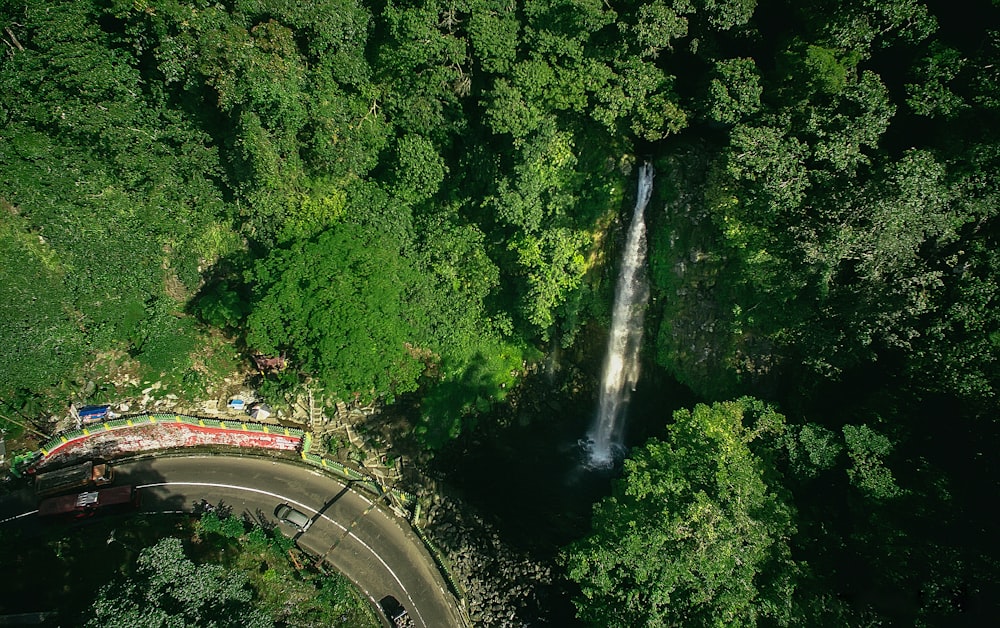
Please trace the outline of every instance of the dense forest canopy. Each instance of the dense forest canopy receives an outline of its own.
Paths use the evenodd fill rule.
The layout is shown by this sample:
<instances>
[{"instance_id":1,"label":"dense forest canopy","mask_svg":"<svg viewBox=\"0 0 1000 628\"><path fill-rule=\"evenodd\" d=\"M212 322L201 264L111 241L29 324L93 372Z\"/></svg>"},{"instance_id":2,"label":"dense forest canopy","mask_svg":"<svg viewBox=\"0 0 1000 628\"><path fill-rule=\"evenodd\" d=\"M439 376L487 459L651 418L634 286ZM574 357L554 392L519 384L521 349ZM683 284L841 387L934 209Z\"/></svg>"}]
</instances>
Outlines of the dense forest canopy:
<instances>
[{"instance_id":1,"label":"dense forest canopy","mask_svg":"<svg viewBox=\"0 0 1000 628\"><path fill-rule=\"evenodd\" d=\"M292 1L7 0L0 7L0 417L10 429L76 401L101 401L128 392L104 382L123 369L185 395L199 395L233 352L286 356L291 367L260 385L275 400L305 384L346 401L392 400L415 392L422 414L413 431L424 447L439 449L505 396L543 352L581 342L581 329L607 324L619 214L632 198L634 164L650 158L659 172L650 216L653 293L646 356L709 403L748 394L780 404L783 415L750 399L663 417L664 438L636 451L613 498L658 524L632 531L604 504L594 514L607 530L570 550L569 571L582 587L581 615L599 623L787 621L833 613L849 622L891 617L931 622L958 612L996 560L948 536L963 530L983 544L970 487L995 487L996 477L970 449L996 443L1000 303L996 172L1000 162L1000 8L982 0L960 12L940 0L770 0ZM599 553L633 543L614 560L629 560L645 534L679 555L654 574L656 599L617 602ZM723 548L697 583L689 582L698 533ZM734 572L735 535L750 529L752 556ZM727 526L707 523L660 530L667 520L691 521L702 510ZM761 416L775 418L766 445L754 426ZM748 491L735 506L721 475ZM650 494L667 500L669 518L651 510ZM702 458L720 447L727 453L715 467ZM927 517L938 517L946 533L928 530ZM850 554L852 569L838 567L837 554Z\"/></svg>"},{"instance_id":2,"label":"dense forest canopy","mask_svg":"<svg viewBox=\"0 0 1000 628\"><path fill-rule=\"evenodd\" d=\"M380 397L474 379L476 384L448 386L454 422L480 398L497 397L532 346L571 344L585 321L605 315L604 233L628 192L630 153L649 154L660 161L671 215L657 217L652 263L662 301L655 354L660 364L705 396L751 391L784 370L805 366L817 382L894 355L925 388L956 392L977 403L994 398L995 354L992 235L995 147L997 33L953 23L917 1L888 3L662 3L531 2L522 7L484 2L366 6L349 3L6 3L3 114L5 354L4 398L18 406L70 380L83 362L124 350L154 374L190 372L199 327L184 312L245 339L249 350L287 354L299 373L343 398Z\"/></svg>"}]
</instances>

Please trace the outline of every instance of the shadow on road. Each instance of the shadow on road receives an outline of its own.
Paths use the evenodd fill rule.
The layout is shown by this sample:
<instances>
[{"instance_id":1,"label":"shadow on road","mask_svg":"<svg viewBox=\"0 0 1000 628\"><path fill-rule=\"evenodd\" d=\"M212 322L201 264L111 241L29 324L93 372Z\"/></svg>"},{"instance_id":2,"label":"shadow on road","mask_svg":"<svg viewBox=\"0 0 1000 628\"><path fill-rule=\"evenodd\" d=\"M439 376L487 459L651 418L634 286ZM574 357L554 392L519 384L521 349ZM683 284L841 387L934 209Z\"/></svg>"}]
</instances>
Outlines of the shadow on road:
<instances>
[{"instance_id":1,"label":"shadow on road","mask_svg":"<svg viewBox=\"0 0 1000 628\"><path fill-rule=\"evenodd\" d=\"M165 479L146 462L131 463L127 474L116 469L112 483L104 486L71 488L44 499L56 499L65 504L62 512L41 516L37 511L43 499L35 494L32 477L12 480L8 486L11 490L0 496L0 544L4 549L0 554L0 573L8 574L0 591L0 618L24 614L46 626L71 626L84 614L100 589L114 580L119 569L133 562L141 549L178 528L177 514L164 514L183 510L183 498L156 495L147 489L137 488L138 504L126 502L89 509L76 509L80 493L113 490L117 492L123 487L160 483Z\"/></svg>"}]
</instances>

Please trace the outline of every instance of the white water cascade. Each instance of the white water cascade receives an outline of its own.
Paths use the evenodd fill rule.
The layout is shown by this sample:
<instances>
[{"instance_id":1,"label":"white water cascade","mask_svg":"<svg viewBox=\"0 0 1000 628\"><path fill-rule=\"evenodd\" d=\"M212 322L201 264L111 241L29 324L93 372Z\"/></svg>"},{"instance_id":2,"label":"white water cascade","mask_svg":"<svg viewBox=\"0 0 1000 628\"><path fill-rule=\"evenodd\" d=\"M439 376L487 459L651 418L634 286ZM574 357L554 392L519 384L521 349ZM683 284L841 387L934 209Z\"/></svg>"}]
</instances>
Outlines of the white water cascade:
<instances>
[{"instance_id":1,"label":"white water cascade","mask_svg":"<svg viewBox=\"0 0 1000 628\"><path fill-rule=\"evenodd\" d=\"M650 163L646 162L639 169L638 190L636 202L624 249L616 288L611 327L603 369L598 412L593 426L588 434L588 465L594 467L609 467L613 465L616 454L622 450L624 437L624 418L630 397L638 380L640 368L639 355L642 339L645 309L650 293L645 273L646 245L644 211L651 197L654 172Z\"/></svg>"}]
</instances>

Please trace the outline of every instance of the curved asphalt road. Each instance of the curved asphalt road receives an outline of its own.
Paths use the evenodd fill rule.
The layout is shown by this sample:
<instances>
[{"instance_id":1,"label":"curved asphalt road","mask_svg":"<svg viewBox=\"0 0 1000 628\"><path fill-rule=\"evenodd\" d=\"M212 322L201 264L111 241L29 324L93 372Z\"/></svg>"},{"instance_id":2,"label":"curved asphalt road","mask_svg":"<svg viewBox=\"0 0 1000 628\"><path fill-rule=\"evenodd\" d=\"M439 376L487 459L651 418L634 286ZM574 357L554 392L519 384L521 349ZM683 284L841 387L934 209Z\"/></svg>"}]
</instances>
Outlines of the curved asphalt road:
<instances>
[{"instance_id":1,"label":"curved asphalt road","mask_svg":"<svg viewBox=\"0 0 1000 628\"><path fill-rule=\"evenodd\" d=\"M142 488L142 511L190 511L203 500L230 508L233 515L245 515L256 521L275 523L301 547L314 556L325 556L328 562L350 578L375 603L386 595L393 595L407 608L416 626L439 628L465 625L458 618L455 601L425 548L409 527L376 505L366 496L347 488L346 484L314 470L278 460L212 456L149 459L116 465L115 485L134 484ZM281 503L287 503L310 516L314 522L305 533L275 519L274 510Z\"/></svg>"}]
</instances>

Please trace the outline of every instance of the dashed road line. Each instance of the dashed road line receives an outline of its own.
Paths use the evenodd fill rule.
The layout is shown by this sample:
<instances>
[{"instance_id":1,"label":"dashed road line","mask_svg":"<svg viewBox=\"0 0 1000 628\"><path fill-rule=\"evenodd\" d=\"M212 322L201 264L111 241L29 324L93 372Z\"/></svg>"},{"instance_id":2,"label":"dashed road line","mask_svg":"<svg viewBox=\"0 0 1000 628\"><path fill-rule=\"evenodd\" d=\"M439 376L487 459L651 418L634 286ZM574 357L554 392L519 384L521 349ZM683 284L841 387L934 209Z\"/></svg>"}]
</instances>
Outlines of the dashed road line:
<instances>
[{"instance_id":1,"label":"dashed road line","mask_svg":"<svg viewBox=\"0 0 1000 628\"><path fill-rule=\"evenodd\" d=\"M1 520L0 519L0 524L1 524L16 520L20 518L34 514L38 512L38 509L23 513Z\"/></svg>"}]
</instances>

